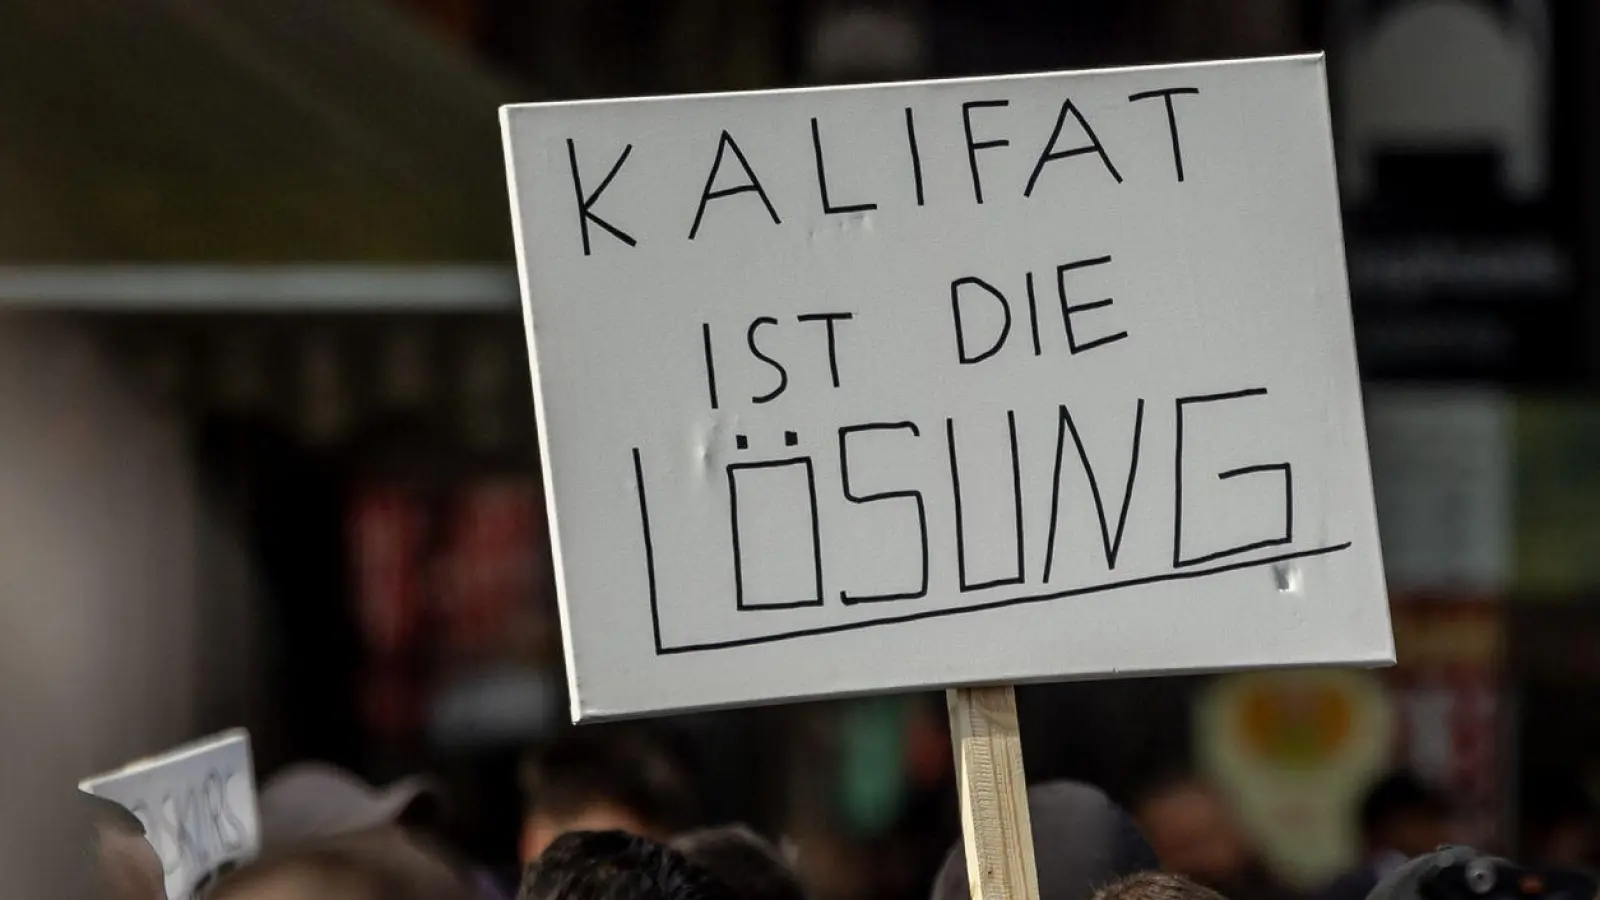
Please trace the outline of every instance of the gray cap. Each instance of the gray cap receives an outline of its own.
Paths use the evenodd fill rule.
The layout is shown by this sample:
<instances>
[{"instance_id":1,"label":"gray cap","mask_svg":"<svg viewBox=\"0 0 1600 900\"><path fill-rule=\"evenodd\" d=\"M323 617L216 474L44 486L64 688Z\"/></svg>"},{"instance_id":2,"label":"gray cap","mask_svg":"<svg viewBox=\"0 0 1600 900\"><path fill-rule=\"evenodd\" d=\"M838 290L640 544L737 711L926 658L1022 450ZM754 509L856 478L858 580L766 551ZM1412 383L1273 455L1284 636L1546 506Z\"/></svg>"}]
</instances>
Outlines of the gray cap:
<instances>
[{"instance_id":1,"label":"gray cap","mask_svg":"<svg viewBox=\"0 0 1600 900\"><path fill-rule=\"evenodd\" d=\"M1125 876L1161 867L1155 853L1124 810L1097 788L1074 781L1052 781L1029 788L1028 795L1040 900L1088 900L1099 889ZM935 880L931 900L967 900L969 892L965 854L961 843L954 845Z\"/></svg>"},{"instance_id":2,"label":"gray cap","mask_svg":"<svg viewBox=\"0 0 1600 900\"><path fill-rule=\"evenodd\" d=\"M312 840L364 831L386 825L398 824L422 802L439 805L442 799L435 785L422 778L405 778L380 788L368 784L349 772L326 763L298 763L281 771L266 783L260 794L259 805L263 848L271 850Z\"/></svg>"}]
</instances>

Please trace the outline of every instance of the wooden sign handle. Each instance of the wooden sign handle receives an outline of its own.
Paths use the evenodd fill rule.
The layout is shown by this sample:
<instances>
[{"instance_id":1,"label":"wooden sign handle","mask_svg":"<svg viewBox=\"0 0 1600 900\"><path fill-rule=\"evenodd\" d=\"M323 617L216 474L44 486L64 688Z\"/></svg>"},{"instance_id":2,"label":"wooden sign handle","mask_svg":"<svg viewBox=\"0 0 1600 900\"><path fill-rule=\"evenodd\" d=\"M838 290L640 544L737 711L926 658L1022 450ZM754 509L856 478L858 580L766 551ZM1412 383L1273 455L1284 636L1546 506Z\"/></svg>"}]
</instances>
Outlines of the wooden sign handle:
<instances>
[{"instance_id":1,"label":"wooden sign handle","mask_svg":"<svg viewBox=\"0 0 1600 900\"><path fill-rule=\"evenodd\" d=\"M1008 686L960 688L947 691L969 885L973 900L1038 900L1038 887L1014 690Z\"/></svg>"}]
</instances>

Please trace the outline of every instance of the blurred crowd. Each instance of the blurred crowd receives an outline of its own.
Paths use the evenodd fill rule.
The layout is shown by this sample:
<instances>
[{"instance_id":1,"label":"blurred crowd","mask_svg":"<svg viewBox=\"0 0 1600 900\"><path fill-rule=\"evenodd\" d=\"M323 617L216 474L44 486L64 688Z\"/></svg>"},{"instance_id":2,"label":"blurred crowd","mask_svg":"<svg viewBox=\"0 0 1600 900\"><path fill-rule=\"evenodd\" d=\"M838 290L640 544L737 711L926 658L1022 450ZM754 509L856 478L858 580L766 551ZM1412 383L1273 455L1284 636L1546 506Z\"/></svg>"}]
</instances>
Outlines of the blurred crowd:
<instances>
[{"instance_id":1,"label":"blurred crowd","mask_svg":"<svg viewBox=\"0 0 1600 900\"><path fill-rule=\"evenodd\" d=\"M450 841L455 812L445 790L424 775L375 786L336 766L308 761L286 767L264 783L259 797L262 849L257 859L209 874L197 895L212 900L802 900L826 896L802 874L815 869L783 835L771 840L740 824L708 822L692 771L645 727L591 725L567 731L529 756L524 775L525 802L519 845L523 869L517 884L471 859ZM1028 790L1039 897L1050 900L1408 900L1396 881L1414 886L1413 863L1454 842L1452 797L1407 770L1394 770L1371 784L1355 811L1363 852L1358 864L1315 892L1298 892L1275 878L1238 824L1225 796L1199 775L1178 772L1152 779L1122 804L1093 785L1067 779L1038 783ZM1579 786L1550 784L1534 802L1540 811L1525 837L1524 862L1553 871L1589 872L1600 860L1596 813ZM107 802L97 812L97 870L109 900L164 900L161 864L136 817ZM972 890L967 856L960 841L949 847L927 891L930 900L963 900ZM1545 886L1523 879L1518 896L1541 897Z\"/></svg>"}]
</instances>

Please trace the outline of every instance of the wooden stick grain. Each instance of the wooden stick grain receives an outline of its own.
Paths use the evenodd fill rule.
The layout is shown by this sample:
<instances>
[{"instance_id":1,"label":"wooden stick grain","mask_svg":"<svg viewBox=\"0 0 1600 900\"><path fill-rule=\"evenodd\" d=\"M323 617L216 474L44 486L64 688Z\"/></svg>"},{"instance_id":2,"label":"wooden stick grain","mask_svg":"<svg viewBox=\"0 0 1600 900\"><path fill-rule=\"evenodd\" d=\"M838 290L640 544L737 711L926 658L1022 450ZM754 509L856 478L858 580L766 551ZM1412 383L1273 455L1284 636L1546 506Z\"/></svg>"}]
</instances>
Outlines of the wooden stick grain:
<instances>
[{"instance_id":1,"label":"wooden stick grain","mask_svg":"<svg viewBox=\"0 0 1600 900\"><path fill-rule=\"evenodd\" d=\"M947 693L969 883L973 900L1037 900L1039 894L1014 691L1011 686L951 689Z\"/></svg>"}]
</instances>

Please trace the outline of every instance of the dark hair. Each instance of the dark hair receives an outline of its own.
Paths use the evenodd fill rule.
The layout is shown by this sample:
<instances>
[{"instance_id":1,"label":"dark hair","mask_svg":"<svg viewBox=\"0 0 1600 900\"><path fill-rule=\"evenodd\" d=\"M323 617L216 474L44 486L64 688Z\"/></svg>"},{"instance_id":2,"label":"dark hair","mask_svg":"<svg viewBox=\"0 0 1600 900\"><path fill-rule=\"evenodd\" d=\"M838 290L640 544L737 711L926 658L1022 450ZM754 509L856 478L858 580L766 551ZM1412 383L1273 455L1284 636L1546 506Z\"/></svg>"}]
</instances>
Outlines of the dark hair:
<instances>
[{"instance_id":1,"label":"dark hair","mask_svg":"<svg viewBox=\"0 0 1600 900\"><path fill-rule=\"evenodd\" d=\"M1144 872L1125 877L1097 891L1092 900L1226 900L1222 895L1183 876L1160 872Z\"/></svg>"},{"instance_id":2,"label":"dark hair","mask_svg":"<svg viewBox=\"0 0 1600 900\"><path fill-rule=\"evenodd\" d=\"M1369 789L1360 806L1359 823L1363 835L1370 838L1387 825L1402 817L1410 815L1433 819L1442 819L1449 816L1451 808L1448 798L1441 792L1424 781L1414 773L1407 770L1397 770L1381 778Z\"/></svg>"},{"instance_id":3,"label":"dark hair","mask_svg":"<svg viewBox=\"0 0 1600 900\"><path fill-rule=\"evenodd\" d=\"M740 900L805 900L805 891L795 872L772 844L745 827L733 826L701 830L685 835L673 842L672 846L730 888Z\"/></svg>"},{"instance_id":4,"label":"dark hair","mask_svg":"<svg viewBox=\"0 0 1600 900\"><path fill-rule=\"evenodd\" d=\"M341 836L299 845L282 853L268 854L221 877L207 895L207 900L225 900L243 890L292 876L308 876L329 886L326 896L365 900L474 900L474 889L461 879L447 864L396 832L384 831Z\"/></svg>"},{"instance_id":5,"label":"dark hair","mask_svg":"<svg viewBox=\"0 0 1600 900\"><path fill-rule=\"evenodd\" d=\"M1027 791L1031 834L1034 844L1038 894L1044 900L1089 900L1095 889L1125 876L1160 868L1160 860L1128 814L1102 791L1090 785L1069 780L1056 780L1033 785ZM959 842L949 849L931 890L931 900L972 900L965 852Z\"/></svg>"},{"instance_id":6,"label":"dark hair","mask_svg":"<svg viewBox=\"0 0 1600 900\"><path fill-rule=\"evenodd\" d=\"M569 833L555 840L539 859L526 869L517 900L740 900L731 889L682 854L656 841L618 831Z\"/></svg>"},{"instance_id":7,"label":"dark hair","mask_svg":"<svg viewBox=\"0 0 1600 900\"><path fill-rule=\"evenodd\" d=\"M1191 790L1215 793L1211 782L1200 773L1187 769L1178 768L1162 770L1140 782L1128 797L1130 811L1137 817L1142 817L1147 811L1149 805L1176 793Z\"/></svg>"},{"instance_id":8,"label":"dark hair","mask_svg":"<svg viewBox=\"0 0 1600 900\"><path fill-rule=\"evenodd\" d=\"M1592 822L1600 815L1600 811L1581 778L1572 772L1558 770L1540 772L1526 781L1521 790L1522 806L1522 821L1526 827L1533 828L1557 826L1566 824Z\"/></svg>"},{"instance_id":9,"label":"dark hair","mask_svg":"<svg viewBox=\"0 0 1600 900\"><path fill-rule=\"evenodd\" d=\"M528 813L559 818L573 816L595 803L610 803L637 817L646 826L667 835L696 825L698 812L688 777L678 763L660 743L641 730L615 726L588 726L570 730L532 756L524 768L524 786L529 798Z\"/></svg>"}]
</instances>

